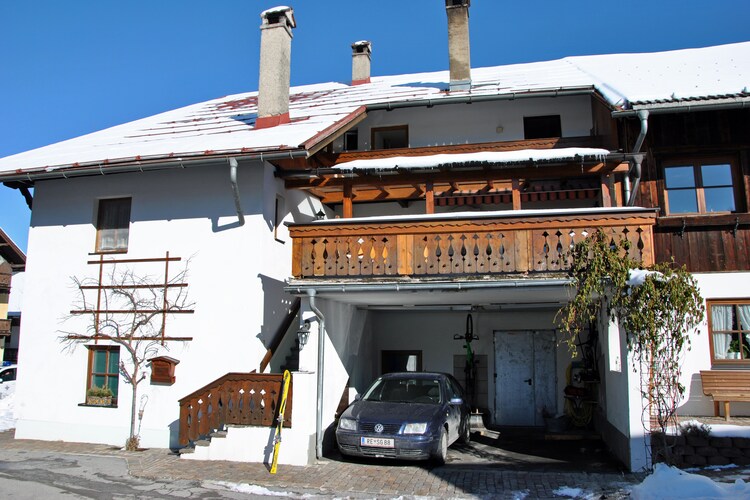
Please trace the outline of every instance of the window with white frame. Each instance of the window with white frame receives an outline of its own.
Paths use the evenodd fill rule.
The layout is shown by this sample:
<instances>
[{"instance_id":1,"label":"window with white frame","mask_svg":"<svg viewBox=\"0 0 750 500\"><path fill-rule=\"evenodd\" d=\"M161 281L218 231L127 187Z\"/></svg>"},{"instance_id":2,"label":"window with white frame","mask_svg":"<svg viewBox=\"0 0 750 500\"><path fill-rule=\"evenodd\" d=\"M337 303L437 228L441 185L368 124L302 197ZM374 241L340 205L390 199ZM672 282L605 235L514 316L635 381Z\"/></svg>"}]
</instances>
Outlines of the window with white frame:
<instances>
[{"instance_id":1,"label":"window with white frame","mask_svg":"<svg viewBox=\"0 0 750 500\"><path fill-rule=\"evenodd\" d=\"M745 300L717 301L708 301L709 334L711 343L712 361L719 364L733 364L746 363L750 367L750 298Z\"/></svg>"}]
</instances>

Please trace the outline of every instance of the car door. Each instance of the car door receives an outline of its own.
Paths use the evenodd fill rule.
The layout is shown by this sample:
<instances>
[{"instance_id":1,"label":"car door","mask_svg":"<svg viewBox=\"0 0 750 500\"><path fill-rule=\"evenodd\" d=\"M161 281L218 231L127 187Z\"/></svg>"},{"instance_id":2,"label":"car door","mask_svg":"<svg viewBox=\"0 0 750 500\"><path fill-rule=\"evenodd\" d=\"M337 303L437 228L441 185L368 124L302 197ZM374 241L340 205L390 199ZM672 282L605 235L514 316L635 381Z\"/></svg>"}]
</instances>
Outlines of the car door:
<instances>
[{"instance_id":1,"label":"car door","mask_svg":"<svg viewBox=\"0 0 750 500\"><path fill-rule=\"evenodd\" d=\"M447 408L447 420L449 432L449 443L453 443L460 436L461 423L462 405L451 404L450 401L455 398L463 398L463 395L460 389L448 378L444 380L447 396L446 401L448 405Z\"/></svg>"}]
</instances>

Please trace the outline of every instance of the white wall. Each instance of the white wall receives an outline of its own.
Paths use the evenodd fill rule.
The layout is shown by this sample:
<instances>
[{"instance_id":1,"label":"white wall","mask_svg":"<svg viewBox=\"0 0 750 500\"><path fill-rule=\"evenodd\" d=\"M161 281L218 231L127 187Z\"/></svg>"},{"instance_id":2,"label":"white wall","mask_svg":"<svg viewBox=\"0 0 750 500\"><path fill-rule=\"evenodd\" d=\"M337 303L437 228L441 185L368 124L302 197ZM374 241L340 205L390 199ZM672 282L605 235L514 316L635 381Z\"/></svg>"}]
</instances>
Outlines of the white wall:
<instances>
[{"instance_id":1,"label":"white wall","mask_svg":"<svg viewBox=\"0 0 750 500\"><path fill-rule=\"evenodd\" d=\"M678 414L697 416L705 415L709 416L713 415L713 403L711 398L703 394L699 371L711 369L710 348L707 319L703 321L697 332L691 335L691 350L686 352L682 368L683 374L681 381L686 388L686 393L683 403L678 409ZM704 300L719 299L750 299L750 273L734 272L732 273L710 273L694 274ZM750 403L731 403L731 413L735 416L750 416Z\"/></svg>"},{"instance_id":2,"label":"white wall","mask_svg":"<svg viewBox=\"0 0 750 500\"><path fill-rule=\"evenodd\" d=\"M273 167L257 162L240 162L239 175L240 193L247 224L238 226L227 165L131 174L124 174L39 182L36 186L30 233L18 378L16 437L123 444L128 433L130 389L121 378L119 408L97 408L77 406L85 400L87 351L82 345L72 352L62 351L61 330L79 331L86 326L81 320L60 323L73 306L76 291L71 288L71 276L94 277L98 267L85 264L94 250L97 198L132 196L129 248L127 254L116 256L130 259L163 257L166 252L189 260L189 293L196 313L168 319L167 335L194 337L189 343L168 343L169 351L161 352L179 360L174 386L154 386L145 381L139 387L139 393L148 396L141 428L142 446L166 447L175 444L178 400L229 371L248 372L257 368L265 352L264 342L273 335L291 299L283 293L283 282L291 270L291 242L282 228L278 242L273 236L274 206L277 192L284 196L290 219L309 220L321 206L299 192L284 193L282 182L273 177Z\"/></svg>"},{"instance_id":3,"label":"white wall","mask_svg":"<svg viewBox=\"0 0 750 500\"><path fill-rule=\"evenodd\" d=\"M591 101L589 95L553 98L525 99L513 101L479 102L470 104L441 105L430 108L423 107L395 109L391 111L372 112L358 127L359 150L370 150L371 128L382 127L409 124L409 147L452 145L456 144L519 140L524 139L523 117L560 114L563 137L590 136L592 123ZM498 127L502 127L502 131L498 133ZM341 146L341 140L336 145Z\"/></svg>"}]
</instances>

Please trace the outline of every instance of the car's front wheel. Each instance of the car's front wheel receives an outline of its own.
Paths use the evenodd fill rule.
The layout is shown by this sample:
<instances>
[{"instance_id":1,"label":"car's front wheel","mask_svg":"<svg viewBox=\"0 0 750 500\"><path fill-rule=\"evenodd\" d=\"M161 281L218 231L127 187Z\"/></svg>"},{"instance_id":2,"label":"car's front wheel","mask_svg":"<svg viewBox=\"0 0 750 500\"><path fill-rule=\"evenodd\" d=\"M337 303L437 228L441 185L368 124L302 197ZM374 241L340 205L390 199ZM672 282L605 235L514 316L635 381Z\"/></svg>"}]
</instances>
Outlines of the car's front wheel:
<instances>
[{"instance_id":1,"label":"car's front wheel","mask_svg":"<svg viewBox=\"0 0 750 500\"><path fill-rule=\"evenodd\" d=\"M459 440L461 444L466 445L470 443L471 437L471 425L469 420L467 419L464 424Z\"/></svg>"},{"instance_id":2,"label":"car's front wheel","mask_svg":"<svg viewBox=\"0 0 750 500\"><path fill-rule=\"evenodd\" d=\"M439 442L437 449L433 458L436 463L440 465L445 464L447 456L448 444L448 439L447 430L442 427Z\"/></svg>"}]
</instances>

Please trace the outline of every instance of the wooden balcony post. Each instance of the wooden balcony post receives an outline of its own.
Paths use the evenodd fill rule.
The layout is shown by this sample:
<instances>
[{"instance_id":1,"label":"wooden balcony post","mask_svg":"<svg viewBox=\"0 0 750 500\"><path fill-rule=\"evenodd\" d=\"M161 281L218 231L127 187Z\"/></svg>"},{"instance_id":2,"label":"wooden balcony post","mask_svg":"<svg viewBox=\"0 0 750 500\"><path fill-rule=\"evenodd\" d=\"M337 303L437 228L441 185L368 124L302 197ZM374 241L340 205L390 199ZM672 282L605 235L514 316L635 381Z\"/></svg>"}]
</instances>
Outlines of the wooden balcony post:
<instances>
[{"instance_id":1,"label":"wooden balcony post","mask_svg":"<svg viewBox=\"0 0 750 500\"><path fill-rule=\"evenodd\" d=\"M428 181L426 184L425 189L426 214L434 214L434 186L432 181Z\"/></svg>"},{"instance_id":2,"label":"wooden balcony post","mask_svg":"<svg viewBox=\"0 0 750 500\"><path fill-rule=\"evenodd\" d=\"M352 184L348 182L344 184L343 195L343 218L352 218L353 216Z\"/></svg>"},{"instance_id":3,"label":"wooden balcony post","mask_svg":"<svg viewBox=\"0 0 750 500\"><path fill-rule=\"evenodd\" d=\"M521 202L520 183L518 178L514 178L512 181L512 210L521 210Z\"/></svg>"},{"instance_id":4,"label":"wooden balcony post","mask_svg":"<svg viewBox=\"0 0 750 500\"><path fill-rule=\"evenodd\" d=\"M610 190L610 186L611 176L608 174L602 174L600 179L601 191L601 197L602 207L612 207L612 202Z\"/></svg>"}]
</instances>

